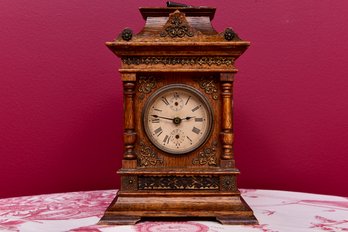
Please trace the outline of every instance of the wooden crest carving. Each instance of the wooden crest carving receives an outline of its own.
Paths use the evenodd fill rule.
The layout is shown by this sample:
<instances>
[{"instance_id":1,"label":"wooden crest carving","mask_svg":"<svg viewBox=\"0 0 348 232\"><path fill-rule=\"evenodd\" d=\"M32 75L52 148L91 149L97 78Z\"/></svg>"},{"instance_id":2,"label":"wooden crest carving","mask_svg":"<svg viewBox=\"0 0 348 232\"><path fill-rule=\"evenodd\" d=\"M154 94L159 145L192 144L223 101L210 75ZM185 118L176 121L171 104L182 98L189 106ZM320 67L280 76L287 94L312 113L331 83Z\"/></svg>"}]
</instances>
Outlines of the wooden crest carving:
<instances>
[{"instance_id":1,"label":"wooden crest carving","mask_svg":"<svg viewBox=\"0 0 348 232\"><path fill-rule=\"evenodd\" d=\"M160 34L161 37L166 37L168 36L174 38L179 37L177 38L182 38L186 36L190 37L194 37L195 31L189 24L186 19L185 14L177 10L173 13L169 14L169 17Z\"/></svg>"}]
</instances>

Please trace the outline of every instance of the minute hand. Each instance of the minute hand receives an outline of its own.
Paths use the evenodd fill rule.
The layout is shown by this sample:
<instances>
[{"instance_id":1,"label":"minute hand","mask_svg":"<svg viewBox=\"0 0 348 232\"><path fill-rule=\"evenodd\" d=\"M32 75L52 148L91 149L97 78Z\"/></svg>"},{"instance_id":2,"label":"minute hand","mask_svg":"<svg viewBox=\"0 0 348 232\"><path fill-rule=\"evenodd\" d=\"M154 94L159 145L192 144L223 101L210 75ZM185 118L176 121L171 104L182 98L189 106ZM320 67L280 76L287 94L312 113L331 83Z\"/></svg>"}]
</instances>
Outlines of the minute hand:
<instances>
[{"instance_id":1,"label":"minute hand","mask_svg":"<svg viewBox=\"0 0 348 232\"><path fill-rule=\"evenodd\" d=\"M173 120L173 118L164 117L156 115L150 115L155 118L160 118L168 120Z\"/></svg>"}]
</instances>

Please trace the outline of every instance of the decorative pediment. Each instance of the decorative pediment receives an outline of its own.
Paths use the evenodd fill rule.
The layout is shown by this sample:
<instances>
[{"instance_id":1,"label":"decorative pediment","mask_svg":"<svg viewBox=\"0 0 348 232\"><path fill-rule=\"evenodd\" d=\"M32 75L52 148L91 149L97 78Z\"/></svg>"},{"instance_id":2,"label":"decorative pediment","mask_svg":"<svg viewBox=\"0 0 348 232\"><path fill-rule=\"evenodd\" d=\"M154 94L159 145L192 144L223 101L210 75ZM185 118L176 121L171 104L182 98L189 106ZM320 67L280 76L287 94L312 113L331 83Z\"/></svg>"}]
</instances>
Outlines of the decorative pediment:
<instances>
[{"instance_id":1,"label":"decorative pediment","mask_svg":"<svg viewBox=\"0 0 348 232\"><path fill-rule=\"evenodd\" d=\"M181 12L177 9L176 11L170 14L168 19L160 33L160 36L163 37L182 38L186 36L189 37L193 37L197 32L195 29L190 26L186 19L185 14Z\"/></svg>"}]
</instances>

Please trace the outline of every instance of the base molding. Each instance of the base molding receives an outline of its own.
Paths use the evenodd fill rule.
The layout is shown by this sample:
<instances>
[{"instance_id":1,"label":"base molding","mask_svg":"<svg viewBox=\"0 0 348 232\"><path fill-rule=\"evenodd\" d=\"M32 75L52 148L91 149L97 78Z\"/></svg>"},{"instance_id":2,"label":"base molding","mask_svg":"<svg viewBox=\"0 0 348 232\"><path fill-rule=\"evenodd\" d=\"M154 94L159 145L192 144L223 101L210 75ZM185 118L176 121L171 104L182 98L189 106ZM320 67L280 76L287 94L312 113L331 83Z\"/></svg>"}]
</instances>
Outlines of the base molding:
<instances>
[{"instance_id":1,"label":"base molding","mask_svg":"<svg viewBox=\"0 0 348 232\"><path fill-rule=\"evenodd\" d=\"M132 225L138 222L142 219L157 219L155 218L172 220L190 218L204 219L207 218L214 218L221 223L228 225L258 224L257 220L254 215L252 210L240 195L236 196L201 196L197 197L187 196L172 197L162 196L152 196L150 194L147 196L142 195L138 197L132 196L116 196L113 201L107 209L98 224L103 225Z\"/></svg>"},{"instance_id":2,"label":"base molding","mask_svg":"<svg viewBox=\"0 0 348 232\"><path fill-rule=\"evenodd\" d=\"M133 225L140 221L141 219L141 217L124 216L110 215L104 215L98 223L98 225Z\"/></svg>"}]
</instances>

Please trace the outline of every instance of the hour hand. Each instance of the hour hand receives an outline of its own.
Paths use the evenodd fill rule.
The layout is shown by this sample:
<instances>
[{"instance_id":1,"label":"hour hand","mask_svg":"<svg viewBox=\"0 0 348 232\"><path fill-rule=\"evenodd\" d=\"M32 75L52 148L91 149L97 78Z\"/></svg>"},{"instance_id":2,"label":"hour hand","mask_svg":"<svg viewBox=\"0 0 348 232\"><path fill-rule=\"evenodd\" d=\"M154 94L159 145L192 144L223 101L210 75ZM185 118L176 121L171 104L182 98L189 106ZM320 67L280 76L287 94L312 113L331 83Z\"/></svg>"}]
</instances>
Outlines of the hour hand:
<instances>
[{"instance_id":1,"label":"hour hand","mask_svg":"<svg viewBox=\"0 0 348 232\"><path fill-rule=\"evenodd\" d=\"M157 115L150 115L155 118L160 118L168 120L173 120L173 118L170 118Z\"/></svg>"},{"instance_id":2,"label":"hour hand","mask_svg":"<svg viewBox=\"0 0 348 232\"><path fill-rule=\"evenodd\" d=\"M184 118L181 118L181 120L190 120L191 118L195 118L195 116L188 116Z\"/></svg>"}]
</instances>

